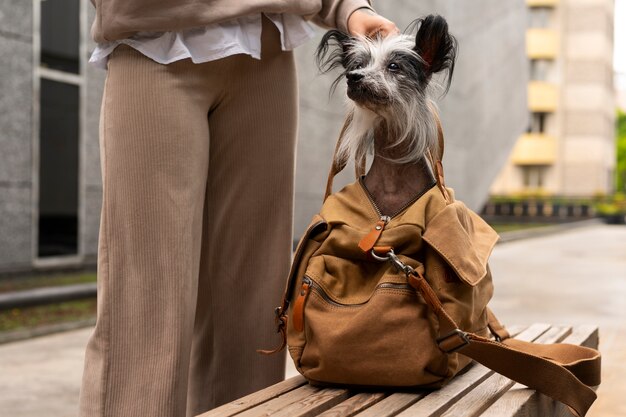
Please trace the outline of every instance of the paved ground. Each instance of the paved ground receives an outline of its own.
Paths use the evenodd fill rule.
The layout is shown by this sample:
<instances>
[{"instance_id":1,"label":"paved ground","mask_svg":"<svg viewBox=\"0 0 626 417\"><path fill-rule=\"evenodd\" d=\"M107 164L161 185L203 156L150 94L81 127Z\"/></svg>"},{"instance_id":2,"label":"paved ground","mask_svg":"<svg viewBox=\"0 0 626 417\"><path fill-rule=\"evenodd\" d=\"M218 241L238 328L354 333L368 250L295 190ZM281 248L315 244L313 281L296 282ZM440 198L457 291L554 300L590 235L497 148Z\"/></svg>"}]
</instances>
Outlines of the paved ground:
<instances>
[{"instance_id":1,"label":"paved ground","mask_svg":"<svg viewBox=\"0 0 626 417\"><path fill-rule=\"evenodd\" d=\"M523 240L498 245L491 258L491 266L497 291L490 306L503 323L519 323L546 322L556 324L596 324L600 326L600 349L603 355L603 382L598 392L599 397L587 416L594 417L626 417L626 383L624 379L626 375L626 226L597 225L539 238Z\"/></svg>"},{"instance_id":2,"label":"paved ground","mask_svg":"<svg viewBox=\"0 0 626 417\"><path fill-rule=\"evenodd\" d=\"M587 416L594 417L626 417L626 384L623 379L626 374L626 227L596 225L548 236L534 238L498 245L492 257L491 265L496 283L496 293L491 306L504 323L550 322L556 324L594 323L601 325L601 349L603 353L604 382L599 391L599 399ZM88 328L0 346L0 412L2 416L21 417L50 416L57 417L75 416L82 365L84 346L92 329Z\"/></svg>"}]
</instances>

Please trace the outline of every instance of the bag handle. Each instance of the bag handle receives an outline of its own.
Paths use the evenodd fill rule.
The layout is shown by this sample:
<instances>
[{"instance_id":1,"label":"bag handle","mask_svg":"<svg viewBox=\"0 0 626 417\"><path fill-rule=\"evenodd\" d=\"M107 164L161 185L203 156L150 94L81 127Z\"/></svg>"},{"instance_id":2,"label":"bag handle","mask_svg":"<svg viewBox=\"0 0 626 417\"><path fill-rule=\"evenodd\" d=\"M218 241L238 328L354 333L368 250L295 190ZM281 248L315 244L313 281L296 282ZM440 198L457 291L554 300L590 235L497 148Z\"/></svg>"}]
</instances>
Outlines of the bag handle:
<instances>
[{"instance_id":1,"label":"bag handle","mask_svg":"<svg viewBox=\"0 0 626 417\"><path fill-rule=\"evenodd\" d=\"M452 201L445 185L443 166L442 162L444 151L444 134L440 119L436 111L432 108L431 110L436 122L438 139L437 155L436 158L431 150L427 151L427 158L438 186L447 204L450 204ZM335 146L330 170L328 176L324 198L323 202L331 195L335 176L343 170L346 166L348 161L344 158L340 160L338 154L346 132L353 118L353 114L351 113L346 117ZM365 174L366 163L365 156L359 161L355 161L355 174L357 178Z\"/></svg>"},{"instance_id":2,"label":"bag handle","mask_svg":"<svg viewBox=\"0 0 626 417\"><path fill-rule=\"evenodd\" d=\"M506 330L488 308L489 328L496 337L495 341L478 335L460 330L454 321L445 311L436 294L422 275L414 270L406 271L410 285L420 293L439 318L440 324L438 343L440 349L447 353L458 352L519 383L523 384L565 404L578 417L583 417L597 397L592 387L600 384L601 356L597 350L585 347L568 344L537 344L511 338Z\"/></svg>"},{"instance_id":3,"label":"bag handle","mask_svg":"<svg viewBox=\"0 0 626 417\"><path fill-rule=\"evenodd\" d=\"M438 188L439 188L447 204L450 204L452 201L445 185L444 171L442 162L444 153L444 135L442 125L438 113L433 109L431 109L436 122L438 134L438 142L437 155L436 159L430 150L428 152L428 156L432 171L436 179Z\"/></svg>"},{"instance_id":4,"label":"bag handle","mask_svg":"<svg viewBox=\"0 0 626 417\"><path fill-rule=\"evenodd\" d=\"M353 114L349 113L346 117L335 146L330 170L328 176L324 198L324 202L332 193L333 182L336 175L346 167L348 161L345 158L341 160L339 158L339 151L346 132L353 118ZM359 174L358 170L362 167L364 172L364 161L359 161L360 163L356 164L356 173L357 177Z\"/></svg>"}]
</instances>

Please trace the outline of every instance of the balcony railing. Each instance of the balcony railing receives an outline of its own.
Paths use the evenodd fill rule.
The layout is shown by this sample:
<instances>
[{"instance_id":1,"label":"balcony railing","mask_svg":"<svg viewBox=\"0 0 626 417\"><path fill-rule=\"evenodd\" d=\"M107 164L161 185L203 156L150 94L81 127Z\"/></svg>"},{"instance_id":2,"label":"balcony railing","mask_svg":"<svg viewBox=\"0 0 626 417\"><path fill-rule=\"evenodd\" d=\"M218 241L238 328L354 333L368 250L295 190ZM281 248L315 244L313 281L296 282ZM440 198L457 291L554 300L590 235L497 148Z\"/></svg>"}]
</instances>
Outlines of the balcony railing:
<instances>
[{"instance_id":1,"label":"balcony railing","mask_svg":"<svg viewBox=\"0 0 626 417\"><path fill-rule=\"evenodd\" d=\"M558 53L559 43L557 34L554 30L535 28L527 29L526 36L526 48L527 56L531 59L555 59Z\"/></svg>"},{"instance_id":2,"label":"balcony railing","mask_svg":"<svg viewBox=\"0 0 626 417\"><path fill-rule=\"evenodd\" d=\"M556 111L558 104L558 90L557 86L546 82L536 81L531 81L528 85L528 105L530 111L535 112L551 113Z\"/></svg>"},{"instance_id":3,"label":"balcony railing","mask_svg":"<svg viewBox=\"0 0 626 417\"><path fill-rule=\"evenodd\" d=\"M535 133L523 134L517 141L512 154L511 161L517 165L550 165L554 163L556 159L557 149L557 145L556 138L548 135Z\"/></svg>"},{"instance_id":4,"label":"balcony railing","mask_svg":"<svg viewBox=\"0 0 626 417\"><path fill-rule=\"evenodd\" d=\"M559 0L527 0L526 2L528 7L555 7L559 4Z\"/></svg>"}]
</instances>

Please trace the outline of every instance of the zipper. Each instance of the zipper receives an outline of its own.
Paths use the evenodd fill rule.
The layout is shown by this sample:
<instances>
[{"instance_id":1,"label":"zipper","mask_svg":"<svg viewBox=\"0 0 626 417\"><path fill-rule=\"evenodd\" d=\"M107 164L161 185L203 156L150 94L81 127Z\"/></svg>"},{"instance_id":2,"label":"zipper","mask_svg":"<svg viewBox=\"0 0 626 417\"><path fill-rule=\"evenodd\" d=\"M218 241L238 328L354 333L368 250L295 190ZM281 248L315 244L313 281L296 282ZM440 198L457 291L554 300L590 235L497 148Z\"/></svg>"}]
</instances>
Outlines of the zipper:
<instances>
[{"instance_id":1,"label":"zipper","mask_svg":"<svg viewBox=\"0 0 626 417\"><path fill-rule=\"evenodd\" d=\"M385 217L391 218L391 216L383 216L383 215L380 209L376 203L372 195L369 190L365 185L363 179L365 177L359 177L359 182L367 197L376 212L378 216L381 220Z\"/></svg>"},{"instance_id":2,"label":"zipper","mask_svg":"<svg viewBox=\"0 0 626 417\"><path fill-rule=\"evenodd\" d=\"M369 254L374 248L382 234L383 230L390 220L404 211L418 200L422 196L436 185L436 182L431 184L431 186L427 187L415 196L391 216L383 215L375 200L370 192L365 185L363 179L365 177L360 177L359 182L372 206L380 218L369 233L362 238L358 245L358 246L364 253Z\"/></svg>"},{"instance_id":3,"label":"zipper","mask_svg":"<svg viewBox=\"0 0 626 417\"><path fill-rule=\"evenodd\" d=\"M386 218L387 222L394 218L404 211L413 204L427 192L431 189L437 184L436 181L421 191L398 210L390 216L383 215L380 209L376 203L372 195L368 189L365 185L363 180L363 176L359 178L359 182L361 186L380 219Z\"/></svg>"},{"instance_id":4,"label":"zipper","mask_svg":"<svg viewBox=\"0 0 626 417\"><path fill-rule=\"evenodd\" d=\"M328 294L316 283L309 278L305 276L302 282L306 282L310 287L310 288L323 298L324 301L334 306L339 307L357 307L365 304L365 302L356 304L345 304L337 302L328 296Z\"/></svg>"},{"instance_id":5,"label":"zipper","mask_svg":"<svg viewBox=\"0 0 626 417\"><path fill-rule=\"evenodd\" d=\"M310 291L312 283L312 280L305 276L303 279L303 283L299 294L295 301L293 311L293 324L295 331L302 332L304 328L304 305Z\"/></svg>"},{"instance_id":6,"label":"zipper","mask_svg":"<svg viewBox=\"0 0 626 417\"><path fill-rule=\"evenodd\" d=\"M328 303L337 307L344 307L348 308L353 307L358 307L366 304L369 300L360 303L352 304L348 304L340 303L334 300L325 292L321 286L314 281L309 278L305 276L303 279L303 287L306 285L309 291L313 291L322 297L322 299ZM400 283L383 283L376 286L375 291L379 289L389 289L406 290L412 293L416 291L407 283L406 284Z\"/></svg>"},{"instance_id":7,"label":"zipper","mask_svg":"<svg viewBox=\"0 0 626 417\"><path fill-rule=\"evenodd\" d=\"M304 330L304 309L306 301L311 291L315 292L327 303L336 307L345 308L352 308L361 306L367 303L370 300L355 304L348 304L340 303L334 300L325 292L321 286L307 276L303 276L302 285L299 295L294 303L293 316L293 326L296 331L301 332ZM389 289L404 290L414 294L415 290L407 283L383 283L376 286L375 291L379 289Z\"/></svg>"},{"instance_id":8,"label":"zipper","mask_svg":"<svg viewBox=\"0 0 626 417\"><path fill-rule=\"evenodd\" d=\"M296 272L296 267L299 263L300 258L303 252L306 245L305 240L309 238L312 231L321 225L326 223L325 221L321 220L314 224L309 227L306 234L301 238L301 241L296 249L296 253L294 254L291 267L288 278L288 285L285 294L285 300L291 299L293 288L296 284L296 280L295 276Z\"/></svg>"},{"instance_id":9,"label":"zipper","mask_svg":"<svg viewBox=\"0 0 626 417\"><path fill-rule=\"evenodd\" d=\"M386 288L402 290L408 290L414 293L414 289L409 284L393 283L382 283L384 284L379 284L375 289Z\"/></svg>"}]
</instances>

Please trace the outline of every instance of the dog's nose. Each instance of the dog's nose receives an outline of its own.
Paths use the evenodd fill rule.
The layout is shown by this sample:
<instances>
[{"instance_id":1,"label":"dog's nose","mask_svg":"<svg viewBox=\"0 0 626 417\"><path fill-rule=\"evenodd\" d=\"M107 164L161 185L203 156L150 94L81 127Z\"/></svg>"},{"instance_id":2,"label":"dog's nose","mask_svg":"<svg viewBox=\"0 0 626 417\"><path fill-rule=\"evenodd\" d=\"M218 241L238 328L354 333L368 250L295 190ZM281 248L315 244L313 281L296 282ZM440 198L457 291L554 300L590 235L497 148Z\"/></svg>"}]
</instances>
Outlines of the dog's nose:
<instances>
[{"instance_id":1,"label":"dog's nose","mask_svg":"<svg viewBox=\"0 0 626 417\"><path fill-rule=\"evenodd\" d=\"M359 81L364 78L363 74L355 72L348 72L346 75L347 79L349 83L355 83Z\"/></svg>"}]
</instances>

